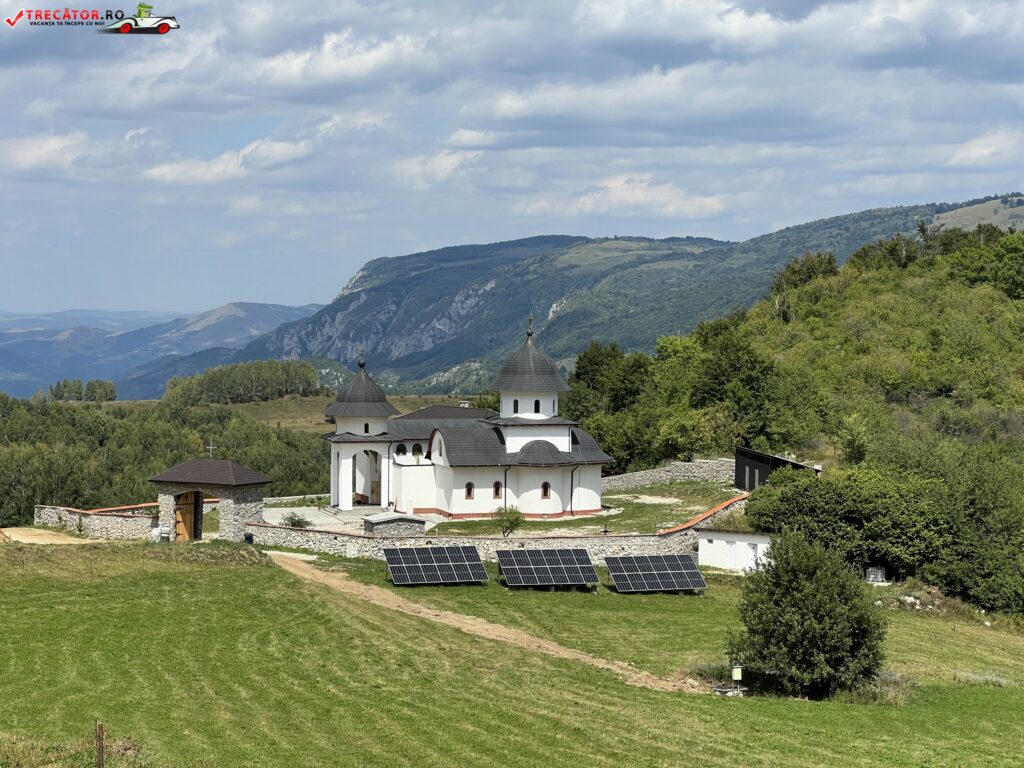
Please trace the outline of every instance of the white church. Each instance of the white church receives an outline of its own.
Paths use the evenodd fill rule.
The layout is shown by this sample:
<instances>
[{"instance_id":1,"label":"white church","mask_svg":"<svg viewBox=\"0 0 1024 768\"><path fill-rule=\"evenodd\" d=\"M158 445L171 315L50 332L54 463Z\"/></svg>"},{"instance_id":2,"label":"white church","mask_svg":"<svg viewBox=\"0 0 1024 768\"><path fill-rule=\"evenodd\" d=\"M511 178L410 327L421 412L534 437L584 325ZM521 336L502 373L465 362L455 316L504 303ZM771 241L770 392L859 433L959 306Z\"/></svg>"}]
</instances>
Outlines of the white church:
<instances>
[{"instance_id":1,"label":"white church","mask_svg":"<svg viewBox=\"0 0 1024 768\"><path fill-rule=\"evenodd\" d=\"M331 446L331 505L345 511L365 505L407 514L438 514L455 519L487 517L503 506L516 506L529 519L592 514L601 510L601 467L613 459L602 451L592 436L559 414L559 394L569 389L552 360L534 343L532 326L524 343L507 359L492 386L500 392L500 413L485 409L435 405L401 416L365 370L365 361L360 357L358 374L343 388L324 414L335 424L335 431L324 436Z\"/></svg>"}]
</instances>

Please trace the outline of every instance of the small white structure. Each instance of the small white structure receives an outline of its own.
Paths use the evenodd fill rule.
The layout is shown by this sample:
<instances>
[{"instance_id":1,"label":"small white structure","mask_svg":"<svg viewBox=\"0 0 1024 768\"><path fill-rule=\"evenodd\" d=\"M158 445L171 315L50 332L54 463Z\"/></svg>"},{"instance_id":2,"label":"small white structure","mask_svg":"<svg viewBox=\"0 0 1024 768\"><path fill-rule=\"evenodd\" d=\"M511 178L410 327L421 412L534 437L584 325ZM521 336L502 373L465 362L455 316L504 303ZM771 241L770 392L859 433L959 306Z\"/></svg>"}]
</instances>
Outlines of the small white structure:
<instances>
[{"instance_id":1,"label":"small white structure","mask_svg":"<svg viewBox=\"0 0 1024 768\"><path fill-rule=\"evenodd\" d=\"M698 530L698 565L741 573L756 568L766 557L770 547L769 535L754 533L742 533L709 529Z\"/></svg>"},{"instance_id":2,"label":"small white structure","mask_svg":"<svg viewBox=\"0 0 1024 768\"><path fill-rule=\"evenodd\" d=\"M535 344L531 323L525 341L504 364L492 387L500 392L500 413L467 406L432 406L402 417L365 371L365 361L360 357L358 373L326 410L326 417L335 423L335 431L323 436L331 445L331 505L346 511L361 503L404 514L437 514L451 518L488 517L501 507L516 505L526 517L545 518L591 514L601 511L601 466L611 461L591 435L580 429L574 421L559 416L559 394L569 389L552 360Z\"/></svg>"}]
</instances>

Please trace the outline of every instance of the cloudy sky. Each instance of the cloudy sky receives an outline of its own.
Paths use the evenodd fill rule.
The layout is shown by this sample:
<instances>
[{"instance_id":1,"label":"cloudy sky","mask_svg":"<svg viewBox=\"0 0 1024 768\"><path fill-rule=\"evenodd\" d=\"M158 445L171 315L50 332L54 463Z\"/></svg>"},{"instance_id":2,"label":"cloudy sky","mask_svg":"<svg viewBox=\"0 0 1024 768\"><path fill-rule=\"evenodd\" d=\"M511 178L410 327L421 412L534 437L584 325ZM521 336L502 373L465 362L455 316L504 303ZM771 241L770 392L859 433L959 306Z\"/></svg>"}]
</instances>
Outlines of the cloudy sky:
<instances>
[{"instance_id":1,"label":"cloudy sky","mask_svg":"<svg viewBox=\"0 0 1024 768\"><path fill-rule=\"evenodd\" d=\"M0 259L0 310L52 310L73 307L199 310L237 299L298 304L331 299L365 260L459 243L486 242L545 233L745 238L803 221L877 206L963 199L1024 188L1024 1L892 0L822 3L811 0L610 0L410 3L150 0L156 14L176 15L182 27L164 36L102 35L76 28L0 27ZM0 16L16 14L20 0L7 0Z\"/></svg>"}]
</instances>

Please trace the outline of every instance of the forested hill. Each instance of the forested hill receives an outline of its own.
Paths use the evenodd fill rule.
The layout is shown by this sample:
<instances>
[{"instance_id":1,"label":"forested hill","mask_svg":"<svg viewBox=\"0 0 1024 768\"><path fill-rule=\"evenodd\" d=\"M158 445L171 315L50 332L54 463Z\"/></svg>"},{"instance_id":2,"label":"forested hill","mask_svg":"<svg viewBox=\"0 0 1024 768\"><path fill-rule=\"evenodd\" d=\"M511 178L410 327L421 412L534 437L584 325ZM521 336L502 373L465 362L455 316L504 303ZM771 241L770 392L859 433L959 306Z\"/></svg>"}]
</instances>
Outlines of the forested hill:
<instances>
[{"instance_id":1,"label":"forested hill","mask_svg":"<svg viewBox=\"0 0 1024 768\"><path fill-rule=\"evenodd\" d=\"M1015 199L991 198L985 203L937 204L875 209L795 226L739 243L699 238L650 239L633 237L598 239L564 236L546 236L493 244L460 246L395 258L378 258L367 263L332 303L310 317L283 326L249 345L236 360L325 357L351 365L364 350L377 377L385 382L422 380L421 387L467 392L490 377L496 363L520 342L527 313L533 313L540 343L555 359L570 362L592 338L617 342L625 348L652 350L659 335L690 331L697 323L752 304L765 295L774 273L792 257L806 251L833 250L841 264L854 250L876 239L914 231L917 223L964 209L961 224L996 216L1024 216Z\"/></svg>"},{"instance_id":2,"label":"forested hill","mask_svg":"<svg viewBox=\"0 0 1024 768\"><path fill-rule=\"evenodd\" d=\"M527 314L533 312L540 342L555 359L573 358L591 338L615 341L627 348L652 349L658 335L691 329L699 322L751 304L764 295L773 274L790 257L806 250L831 249L842 259L864 243L899 232L912 232L918 220L932 218L944 206L924 205L867 211L800 225L737 244L702 238L647 239L643 238L594 239L564 236L546 236L494 244L452 247L398 258L380 258L367 263L331 304L309 318L285 325L250 345L238 359L327 357L351 365L363 349L378 376L386 372L403 380L420 379L474 359L494 363L520 342Z\"/></svg>"}]
</instances>

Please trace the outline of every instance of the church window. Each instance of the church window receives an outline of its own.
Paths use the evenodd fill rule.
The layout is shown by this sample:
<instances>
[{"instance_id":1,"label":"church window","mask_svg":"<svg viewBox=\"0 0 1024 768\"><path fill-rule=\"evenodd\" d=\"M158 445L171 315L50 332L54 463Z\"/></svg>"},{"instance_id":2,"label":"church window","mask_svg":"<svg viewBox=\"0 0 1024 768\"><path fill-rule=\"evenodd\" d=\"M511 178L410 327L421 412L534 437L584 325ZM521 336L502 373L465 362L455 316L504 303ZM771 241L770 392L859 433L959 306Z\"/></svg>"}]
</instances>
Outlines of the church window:
<instances>
[{"instance_id":1,"label":"church window","mask_svg":"<svg viewBox=\"0 0 1024 768\"><path fill-rule=\"evenodd\" d=\"M518 414L519 410L519 403L518 399L514 399L513 402L513 412L514 414Z\"/></svg>"},{"instance_id":2,"label":"church window","mask_svg":"<svg viewBox=\"0 0 1024 768\"><path fill-rule=\"evenodd\" d=\"M421 444L415 443L412 448L412 453L418 456L422 455L423 452ZM439 454L440 452L440 444L439 446Z\"/></svg>"},{"instance_id":3,"label":"church window","mask_svg":"<svg viewBox=\"0 0 1024 768\"><path fill-rule=\"evenodd\" d=\"M399 443L395 449L396 455L406 455L407 451L407 446L403 443Z\"/></svg>"},{"instance_id":4,"label":"church window","mask_svg":"<svg viewBox=\"0 0 1024 768\"><path fill-rule=\"evenodd\" d=\"M551 485L548 481L541 484L541 498L546 500L550 499Z\"/></svg>"},{"instance_id":5,"label":"church window","mask_svg":"<svg viewBox=\"0 0 1024 768\"><path fill-rule=\"evenodd\" d=\"M364 433L368 435L370 431L370 427L368 423L364 423Z\"/></svg>"},{"instance_id":6,"label":"church window","mask_svg":"<svg viewBox=\"0 0 1024 768\"><path fill-rule=\"evenodd\" d=\"M557 401L553 399L552 402L552 413L553 415L557 415Z\"/></svg>"},{"instance_id":7,"label":"church window","mask_svg":"<svg viewBox=\"0 0 1024 768\"><path fill-rule=\"evenodd\" d=\"M536 399L534 403L534 413L538 415L541 411L541 407L540 400Z\"/></svg>"},{"instance_id":8,"label":"church window","mask_svg":"<svg viewBox=\"0 0 1024 768\"><path fill-rule=\"evenodd\" d=\"M502 496L502 484L499 480L493 483L493 493L492 498L496 499L500 499Z\"/></svg>"},{"instance_id":9,"label":"church window","mask_svg":"<svg viewBox=\"0 0 1024 768\"><path fill-rule=\"evenodd\" d=\"M465 499L470 500L474 498L474 484L471 482L465 484Z\"/></svg>"}]
</instances>

